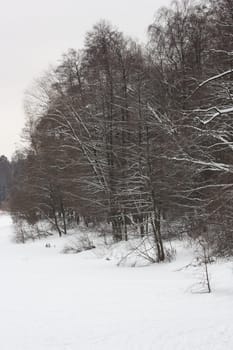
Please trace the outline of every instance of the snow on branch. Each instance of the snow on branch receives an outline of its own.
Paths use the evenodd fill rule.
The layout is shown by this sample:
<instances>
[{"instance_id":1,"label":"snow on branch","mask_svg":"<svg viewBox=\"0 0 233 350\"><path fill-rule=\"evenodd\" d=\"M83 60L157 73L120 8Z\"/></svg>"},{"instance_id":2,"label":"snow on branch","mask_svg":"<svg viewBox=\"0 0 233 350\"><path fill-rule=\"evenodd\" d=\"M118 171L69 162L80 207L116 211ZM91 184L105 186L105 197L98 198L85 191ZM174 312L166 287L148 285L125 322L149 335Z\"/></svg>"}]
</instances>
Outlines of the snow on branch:
<instances>
[{"instance_id":1,"label":"snow on branch","mask_svg":"<svg viewBox=\"0 0 233 350\"><path fill-rule=\"evenodd\" d=\"M215 106L208 109L200 109L194 110L194 112L207 113L205 112L209 113L211 111L215 111L215 113L214 113L208 118L204 120L198 118L202 124L206 125L212 121L217 117L224 114L232 113L233 111L233 106L226 108L221 109Z\"/></svg>"},{"instance_id":2,"label":"snow on branch","mask_svg":"<svg viewBox=\"0 0 233 350\"><path fill-rule=\"evenodd\" d=\"M210 161L206 161L189 157L168 157L166 156L162 158L173 160L173 161L186 162L194 164L203 166L212 171L221 171L231 173L233 172L233 170L231 166L227 164L218 162Z\"/></svg>"},{"instance_id":3,"label":"snow on branch","mask_svg":"<svg viewBox=\"0 0 233 350\"><path fill-rule=\"evenodd\" d=\"M195 89L191 94L192 95L189 95L187 99L191 98L199 89L211 82L222 78L223 77L227 75L229 75L233 73L233 70L231 69L226 71L211 77L207 79L198 85Z\"/></svg>"}]
</instances>

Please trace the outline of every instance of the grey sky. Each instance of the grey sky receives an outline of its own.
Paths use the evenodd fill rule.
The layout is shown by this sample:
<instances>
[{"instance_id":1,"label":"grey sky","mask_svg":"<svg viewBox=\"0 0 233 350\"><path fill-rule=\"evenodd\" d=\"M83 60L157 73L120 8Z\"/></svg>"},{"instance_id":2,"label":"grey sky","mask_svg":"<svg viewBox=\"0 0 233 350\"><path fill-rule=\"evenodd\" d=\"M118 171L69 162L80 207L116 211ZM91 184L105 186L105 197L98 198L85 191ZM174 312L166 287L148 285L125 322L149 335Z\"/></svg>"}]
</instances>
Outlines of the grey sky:
<instances>
[{"instance_id":1,"label":"grey sky","mask_svg":"<svg viewBox=\"0 0 233 350\"><path fill-rule=\"evenodd\" d=\"M11 157L20 139L20 134L24 124L23 101L24 93L34 78L39 77L49 64L54 64L68 48L82 48L85 34L99 19L106 19L125 33L142 41L146 39L146 30L151 21L156 10L161 6L169 4L171 0L72 0L0 0L0 43L1 47L0 82L0 153Z\"/></svg>"}]
</instances>

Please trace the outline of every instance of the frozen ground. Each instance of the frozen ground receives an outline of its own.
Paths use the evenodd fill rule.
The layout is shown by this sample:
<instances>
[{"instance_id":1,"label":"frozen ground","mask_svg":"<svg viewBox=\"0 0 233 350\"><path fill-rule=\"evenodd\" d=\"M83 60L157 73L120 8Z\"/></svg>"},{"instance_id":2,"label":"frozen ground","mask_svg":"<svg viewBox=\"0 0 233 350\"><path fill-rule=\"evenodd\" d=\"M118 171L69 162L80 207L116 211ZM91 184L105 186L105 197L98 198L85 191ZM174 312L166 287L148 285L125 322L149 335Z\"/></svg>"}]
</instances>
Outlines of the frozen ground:
<instances>
[{"instance_id":1,"label":"frozen ground","mask_svg":"<svg viewBox=\"0 0 233 350\"><path fill-rule=\"evenodd\" d=\"M0 350L9 350L133 350L233 350L233 280L232 263L218 263L211 267L214 290L212 294L193 294L190 290L196 278L191 269L176 271L191 260L191 252L180 247L176 261L170 263L139 268L116 267L115 263L102 258L98 258L91 252L74 255L60 254L61 244L56 238L48 241L57 247L45 248L45 240L24 245L12 243L13 226L9 217L2 213L0 217L0 276L1 280L0 295Z\"/></svg>"}]
</instances>

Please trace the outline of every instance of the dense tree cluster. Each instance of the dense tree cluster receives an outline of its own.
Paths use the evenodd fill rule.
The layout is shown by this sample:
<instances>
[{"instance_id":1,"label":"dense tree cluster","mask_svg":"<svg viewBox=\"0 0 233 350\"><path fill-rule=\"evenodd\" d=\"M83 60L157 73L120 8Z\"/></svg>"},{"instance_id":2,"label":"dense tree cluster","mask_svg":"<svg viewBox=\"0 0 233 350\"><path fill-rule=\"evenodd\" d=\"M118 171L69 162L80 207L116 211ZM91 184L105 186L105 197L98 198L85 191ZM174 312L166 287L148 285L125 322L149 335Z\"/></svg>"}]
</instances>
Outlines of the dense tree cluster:
<instances>
[{"instance_id":1,"label":"dense tree cluster","mask_svg":"<svg viewBox=\"0 0 233 350\"><path fill-rule=\"evenodd\" d=\"M231 212L233 188L233 90L232 86L233 40L233 0L212 0L196 3L186 0L172 2L170 7L159 10L148 30L149 38L147 45L143 47L103 21L94 26L86 36L84 49L80 51L70 50L62 57L59 65L37 81L28 93L25 105L28 118L26 134L29 140L29 146L26 151L17 154L15 158L15 179L11 199L11 209L14 214L25 218L30 222L35 222L42 217L54 222L60 235L66 233L68 219L79 221L81 217L87 222L105 222L111 224L115 240L127 239L129 227L136 229L142 237L152 231L156 246L158 261L164 260L163 235L161 228L161 217L186 221L187 232L194 236L205 235L219 252L230 255L233 251L233 221Z\"/></svg>"}]
</instances>

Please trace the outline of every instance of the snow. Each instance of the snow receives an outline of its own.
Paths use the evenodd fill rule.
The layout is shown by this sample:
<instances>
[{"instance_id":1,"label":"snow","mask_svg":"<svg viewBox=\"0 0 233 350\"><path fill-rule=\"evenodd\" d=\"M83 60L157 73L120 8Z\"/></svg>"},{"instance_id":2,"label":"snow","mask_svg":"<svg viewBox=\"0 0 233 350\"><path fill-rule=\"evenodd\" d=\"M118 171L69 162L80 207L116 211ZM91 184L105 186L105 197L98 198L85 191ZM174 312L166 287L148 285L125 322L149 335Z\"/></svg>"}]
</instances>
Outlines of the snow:
<instances>
[{"instance_id":1,"label":"snow","mask_svg":"<svg viewBox=\"0 0 233 350\"><path fill-rule=\"evenodd\" d=\"M223 261L211 265L213 294L193 294L191 290L197 276L191 268L181 268L191 262L193 252L191 248L183 247L181 243L177 244L177 259L171 263L157 264L139 268L117 267L115 259L107 260L90 251L79 254L60 254L62 247L65 243L63 239L50 238L25 244L17 244L13 242L13 225L8 214L0 213L0 274L1 278L0 301L0 349L7 350L120 350L229 350L233 349L233 286L232 263ZM45 248L46 241L51 244L51 248Z\"/></svg>"}]
</instances>

